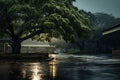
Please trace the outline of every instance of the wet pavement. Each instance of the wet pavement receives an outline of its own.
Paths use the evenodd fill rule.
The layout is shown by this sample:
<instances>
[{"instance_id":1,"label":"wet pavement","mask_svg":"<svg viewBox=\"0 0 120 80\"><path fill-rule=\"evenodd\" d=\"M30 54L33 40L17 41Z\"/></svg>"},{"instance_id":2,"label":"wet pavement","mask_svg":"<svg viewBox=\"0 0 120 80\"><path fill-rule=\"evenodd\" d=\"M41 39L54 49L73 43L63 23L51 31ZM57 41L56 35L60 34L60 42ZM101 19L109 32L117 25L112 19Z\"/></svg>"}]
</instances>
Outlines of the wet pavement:
<instances>
[{"instance_id":1,"label":"wet pavement","mask_svg":"<svg viewBox=\"0 0 120 80\"><path fill-rule=\"evenodd\" d=\"M0 61L0 80L120 80L120 59L114 59L111 57L103 56L85 55L77 55L59 54L60 55L51 54L50 56L54 57L55 59L53 61L47 62L33 62L15 61L16 62L10 61Z\"/></svg>"}]
</instances>

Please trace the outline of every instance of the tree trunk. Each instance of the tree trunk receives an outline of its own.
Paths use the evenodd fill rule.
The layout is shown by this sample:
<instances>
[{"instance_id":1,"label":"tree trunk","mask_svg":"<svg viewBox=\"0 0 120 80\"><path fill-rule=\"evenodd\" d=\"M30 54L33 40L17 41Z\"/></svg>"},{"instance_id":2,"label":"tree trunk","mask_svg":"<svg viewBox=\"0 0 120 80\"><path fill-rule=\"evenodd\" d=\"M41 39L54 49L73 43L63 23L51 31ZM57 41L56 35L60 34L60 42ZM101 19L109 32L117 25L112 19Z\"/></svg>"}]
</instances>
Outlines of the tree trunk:
<instances>
[{"instance_id":1,"label":"tree trunk","mask_svg":"<svg viewBox=\"0 0 120 80\"><path fill-rule=\"evenodd\" d=\"M15 46L12 46L12 53L15 54L20 54L21 50L21 43L14 43L13 45Z\"/></svg>"},{"instance_id":2,"label":"tree trunk","mask_svg":"<svg viewBox=\"0 0 120 80\"><path fill-rule=\"evenodd\" d=\"M16 40L12 41L8 44L11 46L12 50L12 54L20 54L21 50L21 42L19 40Z\"/></svg>"}]
</instances>

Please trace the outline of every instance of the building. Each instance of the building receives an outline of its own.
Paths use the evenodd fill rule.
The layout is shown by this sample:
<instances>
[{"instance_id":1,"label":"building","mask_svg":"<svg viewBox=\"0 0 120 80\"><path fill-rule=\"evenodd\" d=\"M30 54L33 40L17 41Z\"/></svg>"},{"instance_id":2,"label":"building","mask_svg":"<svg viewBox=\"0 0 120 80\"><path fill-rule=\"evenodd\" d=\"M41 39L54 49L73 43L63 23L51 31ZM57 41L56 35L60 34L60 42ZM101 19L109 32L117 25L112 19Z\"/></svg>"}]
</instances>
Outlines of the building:
<instances>
[{"instance_id":1,"label":"building","mask_svg":"<svg viewBox=\"0 0 120 80\"><path fill-rule=\"evenodd\" d=\"M0 39L0 53L6 53L7 51L8 45L8 41L10 40L4 39Z\"/></svg>"},{"instance_id":2,"label":"building","mask_svg":"<svg viewBox=\"0 0 120 80\"><path fill-rule=\"evenodd\" d=\"M37 45L31 44L33 45L29 44L24 44L23 46L22 44L21 53L53 53L55 50L55 46L51 45Z\"/></svg>"},{"instance_id":3,"label":"building","mask_svg":"<svg viewBox=\"0 0 120 80\"><path fill-rule=\"evenodd\" d=\"M111 47L112 53L120 53L120 24L116 24L118 25L115 25L110 28L103 31L102 34L104 39L104 43L108 46Z\"/></svg>"},{"instance_id":4,"label":"building","mask_svg":"<svg viewBox=\"0 0 120 80\"><path fill-rule=\"evenodd\" d=\"M28 40L22 44L21 49L21 53L53 53L55 50L55 46L53 45L46 44L42 43L42 44L38 42L30 41L32 40ZM10 45L8 45L9 40L1 39L0 40L0 53L10 53L12 49L11 49ZM27 42L27 43L26 44L26 42Z\"/></svg>"}]
</instances>

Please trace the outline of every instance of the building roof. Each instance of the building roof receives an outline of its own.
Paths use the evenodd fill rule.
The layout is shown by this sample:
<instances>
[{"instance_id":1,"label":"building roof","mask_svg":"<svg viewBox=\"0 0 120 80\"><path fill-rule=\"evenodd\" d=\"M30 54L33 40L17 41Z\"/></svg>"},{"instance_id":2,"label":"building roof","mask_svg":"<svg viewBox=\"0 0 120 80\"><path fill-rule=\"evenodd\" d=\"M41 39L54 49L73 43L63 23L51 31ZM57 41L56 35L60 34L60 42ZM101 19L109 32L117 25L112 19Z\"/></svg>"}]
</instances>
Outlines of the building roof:
<instances>
[{"instance_id":1,"label":"building roof","mask_svg":"<svg viewBox=\"0 0 120 80\"><path fill-rule=\"evenodd\" d=\"M33 45L29 44L22 44L22 47L56 47L53 45L39 45L31 44Z\"/></svg>"},{"instance_id":2,"label":"building roof","mask_svg":"<svg viewBox=\"0 0 120 80\"><path fill-rule=\"evenodd\" d=\"M120 24L119 24L112 26L112 27L107 29L102 32L103 35L105 35L115 32L120 31Z\"/></svg>"}]
</instances>

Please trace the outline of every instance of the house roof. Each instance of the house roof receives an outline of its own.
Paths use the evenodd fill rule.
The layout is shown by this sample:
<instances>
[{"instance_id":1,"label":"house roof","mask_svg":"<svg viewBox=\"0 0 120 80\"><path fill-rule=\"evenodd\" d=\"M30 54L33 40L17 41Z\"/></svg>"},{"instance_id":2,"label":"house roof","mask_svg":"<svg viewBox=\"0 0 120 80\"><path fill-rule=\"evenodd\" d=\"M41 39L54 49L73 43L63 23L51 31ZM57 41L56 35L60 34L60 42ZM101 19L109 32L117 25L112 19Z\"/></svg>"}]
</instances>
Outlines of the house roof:
<instances>
[{"instance_id":1,"label":"house roof","mask_svg":"<svg viewBox=\"0 0 120 80\"><path fill-rule=\"evenodd\" d=\"M119 24L112 26L112 27L107 29L102 32L103 35L105 35L115 32L120 31L120 24Z\"/></svg>"}]
</instances>

